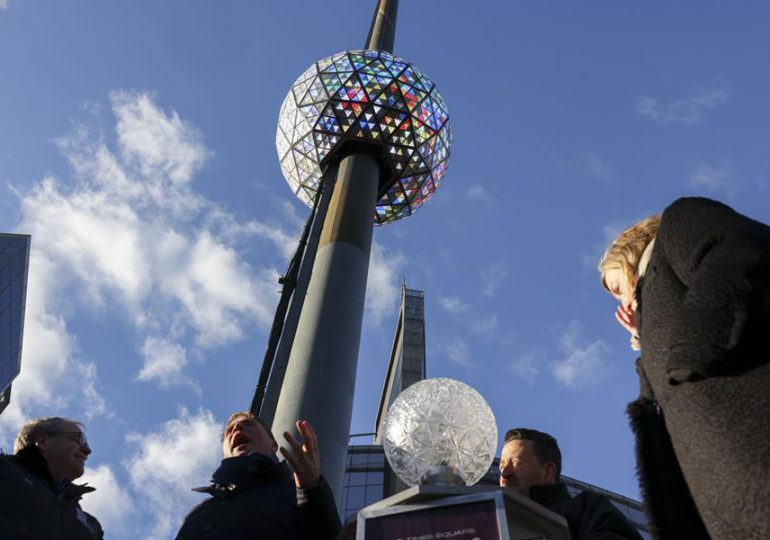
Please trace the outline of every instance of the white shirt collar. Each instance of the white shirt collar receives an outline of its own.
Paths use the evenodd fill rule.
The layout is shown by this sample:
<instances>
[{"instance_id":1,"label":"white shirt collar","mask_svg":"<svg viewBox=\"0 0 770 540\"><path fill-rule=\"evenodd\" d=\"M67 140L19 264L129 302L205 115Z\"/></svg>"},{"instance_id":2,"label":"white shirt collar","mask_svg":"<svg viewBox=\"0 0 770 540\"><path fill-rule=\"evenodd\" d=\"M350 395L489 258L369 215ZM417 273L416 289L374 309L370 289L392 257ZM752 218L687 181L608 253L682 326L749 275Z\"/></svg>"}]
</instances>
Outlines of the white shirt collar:
<instances>
[{"instance_id":1,"label":"white shirt collar","mask_svg":"<svg viewBox=\"0 0 770 540\"><path fill-rule=\"evenodd\" d=\"M655 238L653 238L648 244L643 252L639 262L638 271L638 276L641 277L645 274L647 267L649 263L655 242Z\"/></svg>"}]
</instances>

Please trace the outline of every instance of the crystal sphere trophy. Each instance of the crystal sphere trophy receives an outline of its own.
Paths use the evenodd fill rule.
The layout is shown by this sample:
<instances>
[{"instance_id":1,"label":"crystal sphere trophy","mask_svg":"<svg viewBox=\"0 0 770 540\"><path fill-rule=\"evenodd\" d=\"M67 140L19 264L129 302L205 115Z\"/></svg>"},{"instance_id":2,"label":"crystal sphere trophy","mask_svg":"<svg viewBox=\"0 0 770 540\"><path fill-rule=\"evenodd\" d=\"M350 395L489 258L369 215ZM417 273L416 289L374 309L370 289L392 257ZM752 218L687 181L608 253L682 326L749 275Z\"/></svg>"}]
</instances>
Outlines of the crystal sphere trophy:
<instances>
[{"instance_id":1,"label":"crystal sphere trophy","mask_svg":"<svg viewBox=\"0 0 770 540\"><path fill-rule=\"evenodd\" d=\"M388 410L383 431L383 444L386 457L393 470L402 481L408 485L444 483L458 485L472 485L478 482L488 471L494 459L497 442L497 430L494 415L483 397L467 384L447 378L436 378L419 381L402 392Z\"/></svg>"},{"instance_id":2,"label":"crystal sphere trophy","mask_svg":"<svg viewBox=\"0 0 770 540\"><path fill-rule=\"evenodd\" d=\"M417 382L402 392L389 408L383 427L383 444L386 458L393 471L409 488L358 511L355 527L346 528L341 538L364 540L570 540L565 519L509 488L498 487L488 480L478 484L490 471L497 444L497 430L494 416L488 404L478 392L466 384L452 379L436 378Z\"/></svg>"}]
</instances>

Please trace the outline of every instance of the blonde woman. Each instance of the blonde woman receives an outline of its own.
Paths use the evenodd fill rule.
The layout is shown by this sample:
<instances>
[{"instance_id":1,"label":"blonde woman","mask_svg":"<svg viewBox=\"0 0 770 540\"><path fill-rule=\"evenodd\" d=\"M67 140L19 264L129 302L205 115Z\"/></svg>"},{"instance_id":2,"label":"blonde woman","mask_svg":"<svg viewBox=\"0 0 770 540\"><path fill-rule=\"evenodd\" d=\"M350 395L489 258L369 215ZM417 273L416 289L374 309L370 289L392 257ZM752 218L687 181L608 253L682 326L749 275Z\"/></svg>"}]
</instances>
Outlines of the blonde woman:
<instances>
[{"instance_id":1,"label":"blonde woman","mask_svg":"<svg viewBox=\"0 0 770 540\"><path fill-rule=\"evenodd\" d=\"M635 436L639 478L654 537L661 540L716 539L770 539L770 354L765 343L770 330L770 227L744 216L718 202L702 198L688 198L676 201L660 215L648 218L625 230L608 248L599 264L603 286L621 303L614 316L631 335L631 346L642 351L635 367L640 378L641 396L628 407Z\"/></svg>"}]
</instances>

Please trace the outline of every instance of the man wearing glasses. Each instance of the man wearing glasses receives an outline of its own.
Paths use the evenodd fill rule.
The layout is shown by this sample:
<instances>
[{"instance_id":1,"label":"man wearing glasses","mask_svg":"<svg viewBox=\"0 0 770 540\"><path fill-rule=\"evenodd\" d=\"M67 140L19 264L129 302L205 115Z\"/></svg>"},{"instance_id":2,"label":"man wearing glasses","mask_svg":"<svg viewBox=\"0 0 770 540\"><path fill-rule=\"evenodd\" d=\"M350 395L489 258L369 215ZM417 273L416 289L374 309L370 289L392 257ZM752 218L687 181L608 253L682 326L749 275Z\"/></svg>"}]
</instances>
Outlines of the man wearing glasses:
<instances>
[{"instance_id":1,"label":"man wearing glasses","mask_svg":"<svg viewBox=\"0 0 770 540\"><path fill-rule=\"evenodd\" d=\"M85 540L102 539L104 535L99 522L80 508L79 501L83 495L95 489L84 485L73 484L74 480L83 475L85 462L91 451L80 423L59 417L34 419L22 427L14 442L14 455L0 454L0 539L27 540L46 538L58 538L72 540Z\"/></svg>"}]
</instances>

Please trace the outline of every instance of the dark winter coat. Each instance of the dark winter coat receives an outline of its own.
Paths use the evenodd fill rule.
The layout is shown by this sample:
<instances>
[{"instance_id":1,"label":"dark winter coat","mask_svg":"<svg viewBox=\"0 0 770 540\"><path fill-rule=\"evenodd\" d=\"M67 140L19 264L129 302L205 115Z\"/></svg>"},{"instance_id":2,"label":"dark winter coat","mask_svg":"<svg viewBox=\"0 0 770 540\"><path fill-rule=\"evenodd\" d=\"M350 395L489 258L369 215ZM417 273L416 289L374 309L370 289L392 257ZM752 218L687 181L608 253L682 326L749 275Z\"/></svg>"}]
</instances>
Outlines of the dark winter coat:
<instances>
[{"instance_id":1,"label":"dark winter coat","mask_svg":"<svg viewBox=\"0 0 770 540\"><path fill-rule=\"evenodd\" d=\"M637 461L642 491L656 539L766 540L770 538L770 367L767 337L770 333L770 227L739 214L723 204L708 199L692 198L678 200L664 211L648 267L637 285L637 324L640 335L642 355L636 365L641 381L641 397L628 408L637 440Z\"/></svg>"},{"instance_id":2,"label":"dark winter coat","mask_svg":"<svg viewBox=\"0 0 770 540\"><path fill-rule=\"evenodd\" d=\"M187 516L175 540L334 540L340 529L340 521L330 488L322 476L318 485L309 489L297 489L290 471L285 462L279 464L264 456L253 455L225 459L214 474L214 482L209 486L195 489L208 494L212 497L196 506Z\"/></svg>"},{"instance_id":3,"label":"dark winter coat","mask_svg":"<svg viewBox=\"0 0 770 540\"><path fill-rule=\"evenodd\" d=\"M535 486L530 487L530 498L550 510L562 516L567 520L572 540L642 540L640 534L631 522L604 496L594 493L585 491L574 497L570 497L566 485L561 483L547 485Z\"/></svg>"},{"instance_id":4,"label":"dark winter coat","mask_svg":"<svg viewBox=\"0 0 770 540\"><path fill-rule=\"evenodd\" d=\"M102 539L104 535L99 522L92 516L82 511L79 502L83 494L94 491L94 488L69 482L56 483L51 476L44 458L35 446L31 446L15 455L0 455L0 539L27 540L87 540Z\"/></svg>"}]
</instances>

